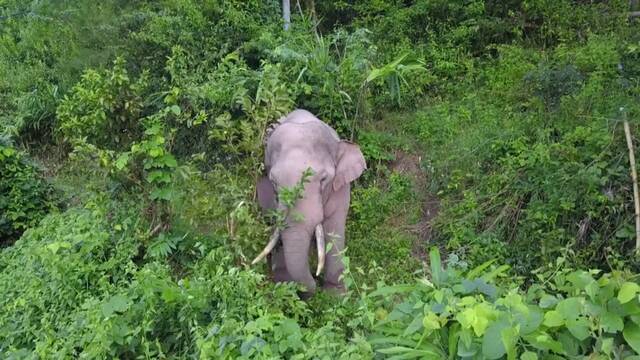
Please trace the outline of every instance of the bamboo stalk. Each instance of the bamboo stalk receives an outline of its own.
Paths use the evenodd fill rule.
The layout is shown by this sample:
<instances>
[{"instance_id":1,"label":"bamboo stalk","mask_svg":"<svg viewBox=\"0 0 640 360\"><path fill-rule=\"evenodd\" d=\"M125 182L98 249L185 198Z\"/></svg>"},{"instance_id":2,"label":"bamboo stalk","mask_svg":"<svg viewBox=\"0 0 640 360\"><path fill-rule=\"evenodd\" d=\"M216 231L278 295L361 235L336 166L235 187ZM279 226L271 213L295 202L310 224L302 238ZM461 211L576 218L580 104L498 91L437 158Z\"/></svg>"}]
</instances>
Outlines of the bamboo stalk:
<instances>
[{"instance_id":1,"label":"bamboo stalk","mask_svg":"<svg viewBox=\"0 0 640 360\"><path fill-rule=\"evenodd\" d=\"M625 118L624 123L624 128L626 139L627 144L629 152L629 156L633 186L635 213L636 239L636 252L640 251L640 204L638 187L636 166L635 157L631 135L628 121Z\"/></svg>"}]
</instances>

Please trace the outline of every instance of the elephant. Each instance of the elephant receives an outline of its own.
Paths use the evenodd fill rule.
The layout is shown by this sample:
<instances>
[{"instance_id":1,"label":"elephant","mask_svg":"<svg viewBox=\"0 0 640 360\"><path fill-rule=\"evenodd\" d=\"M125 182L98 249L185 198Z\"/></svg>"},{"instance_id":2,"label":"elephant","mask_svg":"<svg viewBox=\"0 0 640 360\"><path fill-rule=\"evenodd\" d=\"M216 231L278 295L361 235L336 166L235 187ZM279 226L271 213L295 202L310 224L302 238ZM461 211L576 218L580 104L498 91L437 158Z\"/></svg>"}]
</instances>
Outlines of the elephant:
<instances>
[{"instance_id":1,"label":"elephant","mask_svg":"<svg viewBox=\"0 0 640 360\"><path fill-rule=\"evenodd\" d=\"M341 140L335 130L305 109L296 109L276 122L266 136L265 172L259 179L256 188L258 202L263 212L276 209L285 210L285 206L278 198L279 191L284 188L291 188L300 182L303 172L310 168L312 172L305 185L301 196L286 215L284 229L276 227L267 245L251 264L255 264L271 252L271 267L274 282L293 282L303 285L302 298L308 298L316 292L316 282L310 271L308 257L311 243L315 236L318 253L317 277L325 267L323 286L324 291L343 294L346 290L341 276L344 270L341 254L345 245L345 228L350 202L351 182L359 178L367 167L365 159L358 145L349 141ZM332 245L326 255L325 233ZM293 215L302 215L302 219Z\"/></svg>"}]
</instances>

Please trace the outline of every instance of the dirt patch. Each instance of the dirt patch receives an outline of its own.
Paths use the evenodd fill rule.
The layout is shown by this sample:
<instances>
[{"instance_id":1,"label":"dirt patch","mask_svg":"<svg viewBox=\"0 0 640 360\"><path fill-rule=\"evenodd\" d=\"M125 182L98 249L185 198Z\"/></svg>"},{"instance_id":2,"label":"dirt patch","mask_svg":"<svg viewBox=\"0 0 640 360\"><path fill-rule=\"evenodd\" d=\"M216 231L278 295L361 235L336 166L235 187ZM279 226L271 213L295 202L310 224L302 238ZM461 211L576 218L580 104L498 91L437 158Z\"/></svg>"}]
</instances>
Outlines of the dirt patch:
<instances>
[{"instance_id":1,"label":"dirt patch","mask_svg":"<svg viewBox=\"0 0 640 360\"><path fill-rule=\"evenodd\" d=\"M437 217L440 209L440 200L436 195L427 191L427 175L420 165L422 160L420 155L398 150L395 153L396 159L390 164L389 168L394 171L407 175L411 178L414 186L415 195L422 202L420 218L418 222L410 226L407 230L415 234L417 238L413 245L412 254L422 261L426 261L428 257L425 245L431 241L433 220Z\"/></svg>"},{"instance_id":2,"label":"dirt patch","mask_svg":"<svg viewBox=\"0 0 640 360\"><path fill-rule=\"evenodd\" d=\"M417 181L420 178L424 178L424 173L420 167L421 157L415 154L410 153L400 150L396 150L394 154L395 158L390 165L390 169L396 171L403 173L408 174L416 178Z\"/></svg>"}]
</instances>

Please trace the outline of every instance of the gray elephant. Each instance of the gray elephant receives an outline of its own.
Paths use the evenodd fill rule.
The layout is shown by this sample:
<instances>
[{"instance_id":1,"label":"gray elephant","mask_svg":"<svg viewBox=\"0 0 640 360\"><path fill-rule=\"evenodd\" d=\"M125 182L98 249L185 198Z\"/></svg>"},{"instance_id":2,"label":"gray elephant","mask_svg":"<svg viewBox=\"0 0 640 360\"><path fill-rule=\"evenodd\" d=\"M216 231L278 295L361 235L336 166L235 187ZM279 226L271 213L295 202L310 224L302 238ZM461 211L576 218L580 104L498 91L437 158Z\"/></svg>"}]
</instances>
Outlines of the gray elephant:
<instances>
[{"instance_id":1,"label":"gray elephant","mask_svg":"<svg viewBox=\"0 0 640 360\"><path fill-rule=\"evenodd\" d=\"M306 110L297 109L278 121L267 136L266 142L265 163L266 175L261 178L256 186L259 203L264 212L271 209L284 209L284 205L278 201L278 191L282 188L291 188L300 182L303 172L310 167L313 171L304 187L303 195L290 210L302 215L301 219L289 212L285 220L286 226L280 231L277 227L264 250L253 262L254 265L272 251L271 262L275 282L292 281L304 285L306 292L302 294L306 298L316 291L316 283L309 269L308 256L312 240L315 236L318 253L317 277L325 266L324 281L324 289L344 294L345 288L340 276L345 268L339 254L345 247L345 227L350 201L350 183L358 178L366 168L366 162L358 146L348 141L342 140L332 128ZM332 245L325 257L325 234ZM283 246L276 246L280 239Z\"/></svg>"}]
</instances>

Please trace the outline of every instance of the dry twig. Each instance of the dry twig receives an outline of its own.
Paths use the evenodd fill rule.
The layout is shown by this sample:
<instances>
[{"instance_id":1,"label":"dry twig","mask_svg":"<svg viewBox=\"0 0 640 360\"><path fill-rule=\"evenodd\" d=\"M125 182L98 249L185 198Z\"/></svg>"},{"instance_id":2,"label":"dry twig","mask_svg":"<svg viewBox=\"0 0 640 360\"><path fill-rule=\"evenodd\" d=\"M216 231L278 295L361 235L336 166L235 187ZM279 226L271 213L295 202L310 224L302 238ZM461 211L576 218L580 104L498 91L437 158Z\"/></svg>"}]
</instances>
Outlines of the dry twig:
<instances>
[{"instance_id":1,"label":"dry twig","mask_svg":"<svg viewBox=\"0 0 640 360\"><path fill-rule=\"evenodd\" d=\"M635 211L636 239L636 253L640 248L640 206L636 167L634 150L628 121L627 121L625 117L624 124L624 128L626 139L627 144L629 152L629 157L631 170L631 174L633 183L633 188Z\"/></svg>"}]
</instances>

